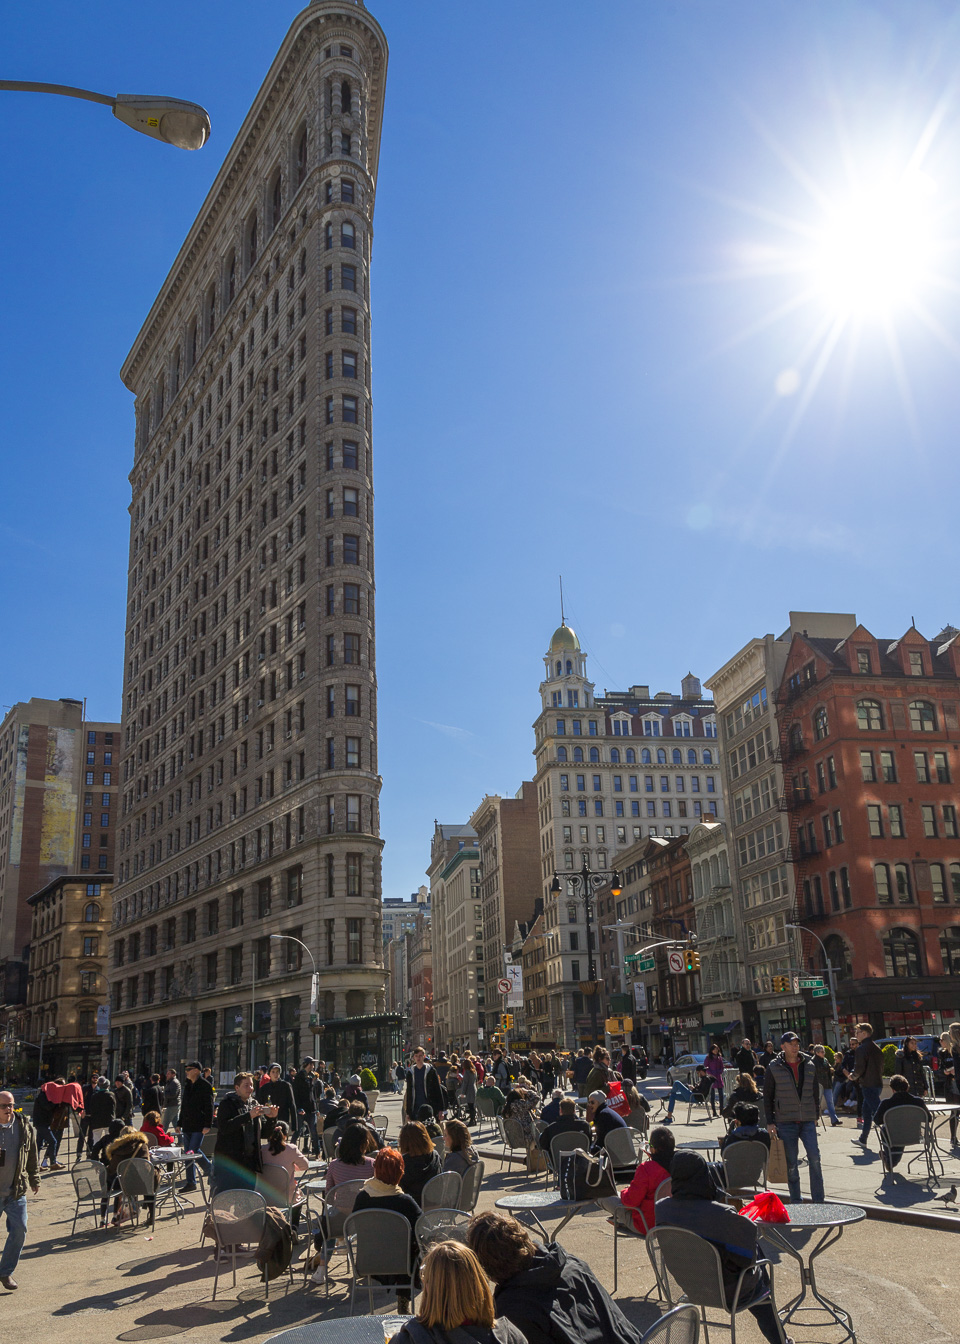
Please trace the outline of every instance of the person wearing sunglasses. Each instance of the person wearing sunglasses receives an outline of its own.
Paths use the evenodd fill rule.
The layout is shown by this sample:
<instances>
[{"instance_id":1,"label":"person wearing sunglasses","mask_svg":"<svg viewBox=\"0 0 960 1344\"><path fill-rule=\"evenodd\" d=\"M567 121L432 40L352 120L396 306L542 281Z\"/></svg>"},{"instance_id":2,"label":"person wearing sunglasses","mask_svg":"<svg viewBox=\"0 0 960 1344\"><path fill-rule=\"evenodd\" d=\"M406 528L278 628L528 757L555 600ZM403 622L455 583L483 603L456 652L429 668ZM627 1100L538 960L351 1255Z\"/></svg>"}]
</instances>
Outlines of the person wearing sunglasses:
<instances>
[{"instance_id":1,"label":"person wearing sunglasses","mask_svg":"<svg viewBox=\"0 0 960 1344\"><path fill-rule=\"evenodd\" d=\"M21 1113L15 1112L13 1095L8 1091L0 1091L0 1213L6 1214L7 1236L0 1255L0 1286L13 1292L18 1286L12 1275L18 1264L27 1231L27 1210L26 1191L28 1182L34 1194L40 1191L39 1163L36 1132L31 1122Z\"/></svg>"}]
</instances>

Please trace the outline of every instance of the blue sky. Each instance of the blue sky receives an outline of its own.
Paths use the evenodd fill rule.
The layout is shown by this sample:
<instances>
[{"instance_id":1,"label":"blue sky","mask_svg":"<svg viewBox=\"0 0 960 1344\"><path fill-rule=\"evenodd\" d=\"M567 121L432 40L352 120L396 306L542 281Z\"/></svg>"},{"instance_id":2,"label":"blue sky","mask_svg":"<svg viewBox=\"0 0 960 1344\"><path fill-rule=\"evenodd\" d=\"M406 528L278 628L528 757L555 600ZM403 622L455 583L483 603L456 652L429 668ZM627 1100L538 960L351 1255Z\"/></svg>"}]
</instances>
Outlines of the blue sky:
<instances>
[{"instance_id":1,"label":"blue sky","mask_svg":"<svg viewBox=\"0 0 960 1344\"><path fill-rule=\"evenodd\" d=\"M391 48L374 245L374 368L380 718L385 894L407 894L423 880L433 820L464 821L485 792L512 792L529 773L543 651L558 618L557 573L598 687L674 689L688 668L705 678L753 635L783 629L789 609L853 610L878 634L900 634L913 617L927 635L958 619L956 510L960 324L956 322L960 13L951 3L641 3L376 1ZM4 5L5 75L118 91L158 91L195 99L210 109L215 135L202 153L183 154L135 135L94 105L5 93L0 141L6 202L0 260L3 415L2 619L7 635L0 699L86 694L91 715L112 718L120 708L133 405L117 371L297 8L277 0L170 0L153 11L117 1L12 4ZM844 317L822 267L823 231L857 191L881 214L912 208L889 249L911 247L908 293L891 310ZM899 263L880 248L878 289Z\"/></svg>"}]
</instances>

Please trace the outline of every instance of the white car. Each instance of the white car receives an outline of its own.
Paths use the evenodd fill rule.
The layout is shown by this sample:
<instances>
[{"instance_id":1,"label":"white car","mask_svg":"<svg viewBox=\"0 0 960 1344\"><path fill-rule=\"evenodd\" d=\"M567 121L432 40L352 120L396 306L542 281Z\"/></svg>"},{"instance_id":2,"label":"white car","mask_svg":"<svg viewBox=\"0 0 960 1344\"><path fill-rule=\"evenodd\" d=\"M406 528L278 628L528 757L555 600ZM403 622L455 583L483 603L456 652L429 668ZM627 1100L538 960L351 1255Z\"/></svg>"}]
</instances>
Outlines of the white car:
<instances>
[{"instance_id":1,"label":"white car","mask_svg":"<svg viewBox=\"0 0 960 1344\"><path fill-rule=\"evenodd\" d=\"M673 1082L680 1081L691 1087L696 1081L697 1077L696 1071L698 1065L705 1064L706 1054L685 1054L676 1059L672 1065L667 1069L666 1075L667 1081L672 1087Z\"/></svg>"}]
</instances>

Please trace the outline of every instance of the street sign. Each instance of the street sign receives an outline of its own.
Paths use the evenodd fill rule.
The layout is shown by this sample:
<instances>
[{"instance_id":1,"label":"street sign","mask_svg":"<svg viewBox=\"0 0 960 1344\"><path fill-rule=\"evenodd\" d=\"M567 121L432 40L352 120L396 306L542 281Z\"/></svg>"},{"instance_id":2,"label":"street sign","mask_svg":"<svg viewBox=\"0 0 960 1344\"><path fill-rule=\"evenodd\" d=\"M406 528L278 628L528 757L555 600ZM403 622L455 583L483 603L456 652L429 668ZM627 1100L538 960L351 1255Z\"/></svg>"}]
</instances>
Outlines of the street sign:
<instances>
[{"instance_id":1,"label":"street sign","mask_svg":"<svg viewBox=\"0 0 960 1344\"><path fill-rule=\"evenodd\" d=\"M668 967L670 972L677 974L685 972L685 957L683 952L674 950L668 953Z\"/></svg>"},{"instance_id":2,"label":"street sign","mask_svg":"<svg viewBox=\"0 0 960 1344\"><path fill-rule=\"evenodd\" d=\"M510 980L502 977L498 982L498 992L503 995L509 994L512 988L512 984Z\"/></svg>"},{"instance_id":3,"label":"street sign","mask_svg":"<svg viewBox=\"0 0 960 1344\"><path fill-rule=\"evenodd\" d=\"M655 957L651 956L640 958L638 962L638 970L641 972L647 972L654 971L656 967Z\"/></svg>"},{"instance_id":4,"label":"street sign","mask_svg":"<svg viewBox=\"0 0 960 1344\"><path fill-rule=\"evenodd\" d=\"M811 995L812 998L817 998L824 997L829 995L829 989L825 987L820 987L822 988L813 989Z\"/></svg>"},{"instance_id":5,"label":"street sign","mask_svg":"<svg viewBox=\"0 0 960 1344\"><path fill-rule=\"evenodd\" d=\"M799 989L824 989L824 981L822 977L799 977Z\"/></svg>"}]
</instances>

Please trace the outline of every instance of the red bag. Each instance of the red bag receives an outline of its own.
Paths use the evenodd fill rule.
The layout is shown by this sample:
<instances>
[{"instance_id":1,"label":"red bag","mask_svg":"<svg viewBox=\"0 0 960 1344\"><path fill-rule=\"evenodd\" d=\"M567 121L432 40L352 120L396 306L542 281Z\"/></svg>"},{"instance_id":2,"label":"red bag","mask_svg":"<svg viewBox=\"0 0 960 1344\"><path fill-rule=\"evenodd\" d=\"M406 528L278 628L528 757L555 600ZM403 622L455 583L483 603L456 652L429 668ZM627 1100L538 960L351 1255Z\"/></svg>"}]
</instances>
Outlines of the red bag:
<instances>
[{"instance_id":1,"label":"red bag","mask_svg":"<svg viewBox=\"0 0 960 1344\"><path fill-rule=\"evenodd\" d=\"M615 1080L608 1083L609 1095L606 1103L608 1108L618 1113L622 1118L626 1118L631 1112L630 1102L622 1090L622 1084Z\"/></svg>"},{"instance_id":2,"label":"red bag","mask_svg":"<svg viewBox=\"0 0 960 1344\"><path fill-rule=\"evenodd\" d=\"M772 1223L790 1223L789 1214L784 1204L775 1193L767 1191L759 1193L739 1211L753 1222Z\"/></svg>"}]
</instances>

